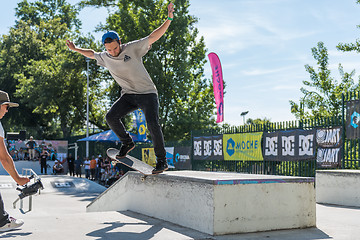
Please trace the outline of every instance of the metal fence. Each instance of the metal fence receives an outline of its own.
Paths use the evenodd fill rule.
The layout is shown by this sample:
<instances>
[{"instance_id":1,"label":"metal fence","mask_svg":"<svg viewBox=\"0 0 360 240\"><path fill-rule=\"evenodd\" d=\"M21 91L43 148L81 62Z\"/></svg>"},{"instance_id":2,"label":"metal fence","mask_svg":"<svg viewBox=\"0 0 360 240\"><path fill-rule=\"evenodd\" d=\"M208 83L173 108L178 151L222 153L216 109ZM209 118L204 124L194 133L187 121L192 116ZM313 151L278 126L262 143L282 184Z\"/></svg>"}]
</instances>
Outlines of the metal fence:
<instances>
[{"instance_id":1,"label":"metal fence","mask_svg":"<svg viewBox=\"0 0 360 240\"><path fill-rule=\"evenodd\" d=\"M343 138L344 143L343 144L343 155L342 168L347 169L360 169L360 159L359 155L360 147L360 139L350 139L346 138L346 133L345 129L346 125L346 117L347 113L346 102L354 100L359 100L360 98L360 91L355 91L357 92L350 92L342 95L342 109L343 121L342 125L344 129Z\"/></svg>"},{"instance_id":2,"label":"metal fence","mask_svg":"<svg viewBox=\"0 0 360 240\"><path fill-rule=\"evenodd\" d=\"M282 161L267 161L263 160L253 161L244 161L240 159L231 161L226 160L204 161L192 161L193 170L210 171L219 171L242 172L256 174L284 175L289 176L298 176L311 177L315 176L316 166L316 160ZM302 120L277 123L269 123L257 125L248 125L218 130L208 130L192 131L192 137L203 136L208 136L222 134L247 133L254 132L268 132L288 130L301 129L307 130L320 127L329 128L343 125L343 120L341 116L339 117L333 117L313 119L306 119ZM355 151L353 144L346 149L352 149L346 152L346 156L350 156L351 152ZM357 149L360 147L360 142L358 142ZM349 162L346 162L345 166L348 166Z\"/></svg>"}]
</instances>

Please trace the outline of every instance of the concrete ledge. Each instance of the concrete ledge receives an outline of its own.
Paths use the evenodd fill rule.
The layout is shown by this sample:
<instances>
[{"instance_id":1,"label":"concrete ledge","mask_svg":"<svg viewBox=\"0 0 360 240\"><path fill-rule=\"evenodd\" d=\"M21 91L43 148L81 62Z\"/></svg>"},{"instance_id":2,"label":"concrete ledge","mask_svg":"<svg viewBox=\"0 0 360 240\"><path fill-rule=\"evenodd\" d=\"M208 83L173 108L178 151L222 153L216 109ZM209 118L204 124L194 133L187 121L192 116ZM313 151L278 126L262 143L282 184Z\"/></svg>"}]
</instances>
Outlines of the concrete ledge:
<instances>
[{"instance_id":1,"label":"concrete ledge","mask_svg":"<svg viewBox=\"0 0 360 240\"><path fill-rule=\"evenodd\" d=\"M360 207L360 170L316 170L316 201L319 203L324 203L355 207Z\"/></svg>"},{"instance_id":2,"label":"concrete ledge","mask_svg":"<svg viewBox=\"0 0 360 240\"><path fill-rule=\"evenodd\" d=\"M314 227L316 222L314 179L309 178L229 173L222 173L187 171L175 171L148 177L145 181L141 181L141 174L134 172L128 173L91 203L87 207L87 211L122 211L129 210L161 219L213 235L218 235L264 231L272 230Z\"/></svg>"}]
</instances>

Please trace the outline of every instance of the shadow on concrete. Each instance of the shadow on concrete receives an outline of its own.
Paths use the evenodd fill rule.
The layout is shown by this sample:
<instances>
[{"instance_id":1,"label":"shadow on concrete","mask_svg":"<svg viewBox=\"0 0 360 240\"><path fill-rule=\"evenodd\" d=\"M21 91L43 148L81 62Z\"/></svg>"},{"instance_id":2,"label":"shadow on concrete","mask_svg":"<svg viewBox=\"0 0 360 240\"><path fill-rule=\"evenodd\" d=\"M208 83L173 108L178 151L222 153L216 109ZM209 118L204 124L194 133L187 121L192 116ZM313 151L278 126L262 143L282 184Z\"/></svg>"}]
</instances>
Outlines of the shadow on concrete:
<instances>
[{"instance_id":1,"label":"shadow on concrete","mask_svg":"<svg viewBox=\"0 0 360 240\"><path fill-rule=\"evenodd\" d=\"M253 233L241 234L232 235L220 236L215 237L214 239L219 240L255 240L267 240L271 239L282 240L290 240L288 239L295 240L319 240L334 239L319 229L317 228L307 228L305 229L298 229L284 230L280 230L264 232Z\"/></svg>"},{"instance_id":2,"label":"shadow on concrete","mask_svg":"<svg viewBox=\"0 0 360 240\"><path fill-rule=\"evenodd\" d=\"M86 234L86 236L96 237L99 240L111 240L115 239L138 240L142 240L153 239L160 231L165 230L168 232L171 232L172 237L178 233L182 240L185 236L188 239L205 239L214 240L209 235L195 231L196 230L189 229L167 222L154 218L149 217L144 215L135 213L130 211L123 212L118 212L130 218L128 222L103 222L104 227ZM128 231L129 229L133 229L135 231ZM164 232L160 235L164 237ZM136 222L132 221L136 218ZM123 229L128 229L124 232Z\"/></svg>"},{"instance_id":3,"label":"shadow on concrete","mask_svg":"<svg viewBox=\"0 0 360 240\"><path fill-rule=\"evenodd\" d=\"M324 207L337 208L346 209L355 210L359 210L360 212L360 207L352 206L336 205L336 204L320 203L316 203L319 205L326 206Z\"/></svg>"},{"instance_id":4,"label":"shadow on concrete","mask_svg":"<svg viewBox=\"0 0 360 240\"><path fill-rule=\"evenodd\" d=\"M116 240L120 239L133 240L141 240L156 239L158 233L164 239L171 239L166 237L166 233L171 234L172 239L185 239L208 240L267 240L271 239L282 240L319 240L334 239L321 230L317 228L296 229L251 233L237 234L233 235L213 236L174 224L130 211L123 212L118 212L130 218L124 222L103 222L104 227L86 234L86 236L95 237L99 240ZM173 238L174 236L178 236L178 238ZM130 229L134 231L129 231Z\"/></svg>"},{"instance_id":5,"label":"shadow on concrete","mask_svg":"<svg viewBox=\"0 0 360 240\"><path fill-rule=\"evenodd\" d=\"M81 198L76 201L85 202L91 202L96 199L96 197L100 194L98 193L90 193L92 192L86 193L71 193L63 192L59 192L53 195L64 195L76 198Z\"/></svg>"},{"instance_id":6,"label":"shadow on concrete","mask_svg":"<svg viewBox=\"0 0 360 240\"><path fill-rule=\"evenodd\" d=\"M28 236L32 234L31 232L23 233L25 232L17 232L22 230L19 229L18 230L14 230L6 232L4 232L0 233L0 240L1 238L8 239L19 237L23 237Z\"/></svg>"}]
</instances>

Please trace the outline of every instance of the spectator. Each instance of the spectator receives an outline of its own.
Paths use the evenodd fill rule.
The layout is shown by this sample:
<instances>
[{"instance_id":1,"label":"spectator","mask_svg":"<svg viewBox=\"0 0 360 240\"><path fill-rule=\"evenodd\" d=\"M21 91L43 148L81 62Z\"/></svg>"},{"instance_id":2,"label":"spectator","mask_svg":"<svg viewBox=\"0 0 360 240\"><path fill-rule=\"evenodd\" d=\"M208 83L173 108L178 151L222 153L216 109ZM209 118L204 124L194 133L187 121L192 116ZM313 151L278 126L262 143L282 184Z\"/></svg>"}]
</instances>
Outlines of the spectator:
<instances>
[{"instance_id":1,"label":"spectator","mask_svg":"<svg viewBox=\"0 0 360 240\"><path fill-rule=\"evenodd\" d=\"M56 149L53 150L55 151L51 153L51 160L53 161L57 160L57 153Z\"/></svg>"},{"instance_id":2,"label":"spectator","mask_svg":"<svg viewBox=\"0 0 360 240\"><path fill-rule=\"evenodd\" d=\"M35 152L36 142L34 141L32 136L31 136L29 141L26 144L26 145L28 149L29 159L30 161L35 160Z\"/></svg>"},{"instance_id":3,"label":"spectator","mask_svg":"<svg viewBox=\"0 0 360 240\"><path fill-rule=\"evenodd\" d=\"M104 160L101 155L98 155L97 163L96 174L96 180L100 180L101 178L102 171L102 167L104 162Z\"/></svg>"},{"instance_id":4,"label":"spectator","mask_svg":"<svg viewBox=\"0 0 360 240\"><path fill-rule=\"evenodd\" d=\"M106 186L111 186L117 179L117 174L118 176L117 170L116 168L112 168L110 174L110 175L106 182Z\"/></svg>"},{"instance_id":5,"label":"spectator","mask_svg":"<svg viewBox=\"0 0 360 240\"><path fill-rule=\"evenodd\" d=\"M18 159L20 160L24 160L25 156L25 153L23 148L20 148L18 152Z\"/></svg>"},{"instance_id":6,"label":"spectator","mask_svg":"<svg viewBox=\"0 0 360 240\"><path fill-rule=\"evenodd\" d=\"M90 162L89 158L86 158L84 162L85 173L85 177L88 179L90 179Z\"/></svg>"},{"instance_id":7,"label":"spectator","mask_svg":"<svg viewBox=\"0 0 360 240\"><path fill-rule=\"evenodd\" d=\"M97 157L96 160L94 156L93 156L90 162L90 166L91 180L96 180L96 175L97 161Z\"/></svg>"},{"instance_id":8,"label":"spectator","mask_svg":"<svg viewBox=\"0 0 360 240\"><path fill-rule=\"evenodd\" d=\"M101 183L105 185L110 177L110 168L105 168L103 174L101 176L101 180L100 178Z\"/></svg>"},{"instance_id":9,"label":"spectator","mask_svg":"<svg viewBox=\"0 0 360 240\"><path fill-rule=\"evenodd\" d=\"M55 163L53 167L53 171L55 175L60 174L64 173L63 172L63 168L64 169L62 164L58 161L55 161Z\"/></svg>"},{"instance_id":10,"label":"spectator","mask_svg":"<svg viewBox=\"0 0 360 240\"><path fill-rule=\"evenodd\" d=\"M75 172L76 176L81 178L81 170L82 162L80 158L80 156L77 156L79 157L75 160L74 165L75 163Z\"/></svg>"},{"instance_id":11,"label":"spectator","mask_svg":"<svg viewBox=\"0 0 360 240\"><path fill-rule=\"evenodd\" d=\"M47 158L49 157L49 153L44 149L43 149L41 154L40 155L39 164L40 162L41 168L41 174L43 174L43 168L45 172L45 176L47 173Z\"/></svg>"},{"instance_id":12,"label":"spectator","mask_svg":"<svg viewBox=\"0 0 360 240\"><path fill-rule=\"evenodd\" d=\"M75 176L74 165L75 159L73 158L71 153L69 153L69 157L68 155L67 159L69 171L70 176Z\"/></svg>"}]
</instances>

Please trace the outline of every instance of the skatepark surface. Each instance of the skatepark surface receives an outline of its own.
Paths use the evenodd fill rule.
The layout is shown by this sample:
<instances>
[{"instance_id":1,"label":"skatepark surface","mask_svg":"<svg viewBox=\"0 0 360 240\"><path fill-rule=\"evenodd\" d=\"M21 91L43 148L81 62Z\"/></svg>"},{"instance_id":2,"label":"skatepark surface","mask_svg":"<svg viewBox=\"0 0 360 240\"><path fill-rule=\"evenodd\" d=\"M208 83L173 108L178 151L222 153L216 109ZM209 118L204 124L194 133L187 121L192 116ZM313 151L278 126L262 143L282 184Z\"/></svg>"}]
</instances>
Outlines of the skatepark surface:
<instances>
[{"instance_id":1,"label":"skatepark surface","mask_svg":"<svg viewBox=\"0 0 360 240\"><path fill-rule=\"evenodd\" d=\"M63 175L57 176L48 175L41 178L45 188L40 194L33 197L32 211L28 212L28 198L24 199L23 205L24 215L19 211L17 202L17 209L13 209L13 204L19 192L15 190L16 185L10 176L2 175L0 179L0 190L7 211L12 217L24 219L25 223L21 229L0 233L0 239L21 239L32 240L49 239L53 240L74 239L145 240L149 239L168 240L186 240L190 239L201 240L280 239L306 240L317 239L360 239L360 208L355 208L331 205L316 204L317 228L312 228L276 231L219 236L213 236L161 220L129 211L119 212L114 211L106 212L86 212L86 206L106 189L102 186L83 178L75 178ZM112 201L121 201L121 199L115 199Z\"/></svg>"}]
</instances>

